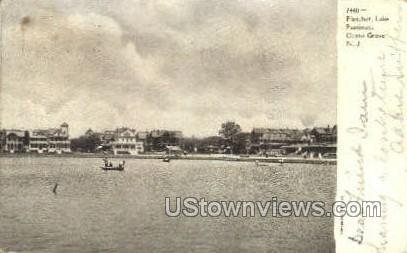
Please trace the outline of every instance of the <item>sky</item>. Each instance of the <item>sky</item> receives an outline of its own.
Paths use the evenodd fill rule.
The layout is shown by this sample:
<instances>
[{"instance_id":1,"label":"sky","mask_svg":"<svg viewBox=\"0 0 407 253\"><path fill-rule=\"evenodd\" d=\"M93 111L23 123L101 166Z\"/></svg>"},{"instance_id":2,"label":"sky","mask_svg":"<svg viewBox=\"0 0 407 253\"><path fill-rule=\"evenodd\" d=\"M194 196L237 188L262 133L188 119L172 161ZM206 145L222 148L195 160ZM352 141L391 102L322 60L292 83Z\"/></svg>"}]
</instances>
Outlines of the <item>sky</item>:
<instances>
[{"instance_id":1,"label":"sky","mask_svg":"<svg viewBox=\"0 0 407 253\"><path fill-rule=\"evenodd\" d=\"M0 97L0 128L20 128L27 129L57 127L63 122L69 123L71 136L79 136L89 128L100 130L126 126L141 130L163 129L182 130L185 136L201 136L216 135L223 121L235 121L247 132L254 127L289 128L302 128L336 124L336 1L332 0L196 0L120 0L90 0L86 1L66 0L2 0L1 5L1 37L2 53Z\"/></svg>"}]
</instances>

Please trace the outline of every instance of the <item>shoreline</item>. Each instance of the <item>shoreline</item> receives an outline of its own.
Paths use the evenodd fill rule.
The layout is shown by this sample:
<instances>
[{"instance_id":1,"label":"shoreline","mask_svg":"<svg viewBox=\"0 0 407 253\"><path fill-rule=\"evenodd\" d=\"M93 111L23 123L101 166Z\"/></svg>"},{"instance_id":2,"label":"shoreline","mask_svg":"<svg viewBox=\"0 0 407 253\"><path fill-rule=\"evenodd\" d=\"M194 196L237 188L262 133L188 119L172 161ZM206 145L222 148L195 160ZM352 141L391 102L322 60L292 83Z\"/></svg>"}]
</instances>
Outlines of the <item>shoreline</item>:
<instances>
[{"instance_id":1,"label":"shoreline","mask_svg":"<svg viewBox=\"0 0 407 253\"><path fill-rule=\"evenodd\" d=\"M221 155L199 154L189 154L187 155L175 156L171 156L171 159L176 160L207 160L220 161L243 162L256 162L256 161L264 163L293 163L316 164L337 165L337 159L315 158L311 158L291 157L287 156L275 157L243 156L235 155ZM106 157L112 159L162 159L167 155L161 154L151 154L129 155L116 155L110 154L88 153L76 153L54 154L23 153L16 153L12 154L8 153L0 153L0 158L5 157L10 157L14 158L25 157L46 158L46 157L69 158L102 158Z\"/></svg>"}]
</instances>

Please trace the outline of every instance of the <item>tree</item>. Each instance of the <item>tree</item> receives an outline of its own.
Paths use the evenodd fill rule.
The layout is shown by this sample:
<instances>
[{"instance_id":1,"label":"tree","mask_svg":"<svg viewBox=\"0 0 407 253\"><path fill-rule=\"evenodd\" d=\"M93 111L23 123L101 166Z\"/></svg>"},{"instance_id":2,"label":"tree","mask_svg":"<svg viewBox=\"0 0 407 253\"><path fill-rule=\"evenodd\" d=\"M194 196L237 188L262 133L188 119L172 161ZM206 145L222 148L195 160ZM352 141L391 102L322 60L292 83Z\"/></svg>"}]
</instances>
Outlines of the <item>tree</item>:
<instances>
[{"instance_id":1,"label":"tree","mask_svg":"<svg viewBox=\"0 0 407 253\"><path fill-rule=\"evenodd\" d=\"M241 132L241 128L240 125L235 123L236 122L229 121L227 122L226 122L221 125L221 129L219 130L219 134L226 139L230 139L236 135L237 134Z\"/></svg>"},{"instance_id":2,"label":"tree","mask_svg":"<svg viewBox=\"0 0 407 253\"><path fill-rule=\"evenodd\" d=\"M241 132L241 128L240 125L232 121L227 121L221 125L221 129L219 130L219 134L225 139L227 143L230 147L231 153L233 152L233 145L235 144L234 141L235 136Z\"/></svg>"},{"instance_id":3,"label":"tree","mask_svg":"<svg viewBox=\"0 0 407 253\"><path fill-rule=\"evenodd\" d=\"M233 153L244 154L245 154L249 153L249 149L248 151L250 140L250 133L241 132L237 134L236 135L233 139Z\"/></svg>"},{"instance_id":4,"label":"tree","mask_svg":"<svg viewBox=\"0 0 407 253\"><path fill-rule=\"evenodd\" d=\"M86 152L91 152L91 153L95 152L97 148L101 143L101 142L98 136L94 134L86 136L81 136L78 138L72 139L71 142L71 147L73 151Z\"/></svg>"}]
</instances>

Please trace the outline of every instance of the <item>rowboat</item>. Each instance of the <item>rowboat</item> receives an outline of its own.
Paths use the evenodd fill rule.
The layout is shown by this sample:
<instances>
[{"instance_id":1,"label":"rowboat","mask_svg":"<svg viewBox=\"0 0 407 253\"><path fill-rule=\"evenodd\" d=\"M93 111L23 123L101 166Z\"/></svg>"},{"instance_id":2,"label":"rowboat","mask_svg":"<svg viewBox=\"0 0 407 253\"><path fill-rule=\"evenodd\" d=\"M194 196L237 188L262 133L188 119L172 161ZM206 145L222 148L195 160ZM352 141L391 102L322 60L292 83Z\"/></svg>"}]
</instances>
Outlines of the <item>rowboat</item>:
<instances>
[{"instance_id":1,"label":"rowboat","mask_svg":"<svg viewBox=\"0 0 407 253\"><path fill-rule=\"evenodd\" d=\"M120 166L120 165L118 166L105 166L99 167L103 170L113 170L122 171L124 170L124 166Z\"/></svg>"},{"instance_id":2,"label":"rowboat","mask_svg":"<svg viewBox=\"0 0 407 253\"><path fill-rule=\"evenodd\" d=\"M109 170L123 171L124 169L125 161L122 161L124 162L118 164L118 166L112 166L114 165L110 162L109 162L107 158L104 158L103 160L104 164L105 165L100 167L101 169L106 171Z\"/></svg>"}]
</instances>

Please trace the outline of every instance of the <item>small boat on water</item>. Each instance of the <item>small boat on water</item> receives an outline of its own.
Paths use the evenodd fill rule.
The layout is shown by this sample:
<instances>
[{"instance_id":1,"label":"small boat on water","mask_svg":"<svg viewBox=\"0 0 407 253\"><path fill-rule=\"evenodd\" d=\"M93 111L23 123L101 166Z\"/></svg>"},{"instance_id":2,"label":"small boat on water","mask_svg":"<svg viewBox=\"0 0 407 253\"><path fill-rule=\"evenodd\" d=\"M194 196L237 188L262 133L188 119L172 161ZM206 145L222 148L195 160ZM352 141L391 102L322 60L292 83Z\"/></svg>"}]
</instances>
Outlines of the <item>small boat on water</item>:
<instances>
[{"instance_id":1,"label":"small boat on water","mask_svg":"<svg viewBox=\"0 0 407 253\"><path fill-rule=\"evenodd\" d=\"M103 159L104 163L104 166L99 167L103 170L110 170L123 171L124 169L125 161L124 161L121 163L120 163L116 166L113 165L111 161L110 163L107 158L105 158Z\"/></svg>"},{"instance_id":2,"label":"small boat on water","mask_svg":"<svg viewBox=\"0 0 407 253\"><path fill-rule=\"evenodd\" d=\"M163 160L161 161L166 162L170 162L171 158L170 160L171 153L171 149L168 149L168 154L164 156Z\"/></svg>"},{"instance_id":3,"label":"small boat on water","mask_svg":"<svg viewBox=\"0 0 407 253\"><path fill-rule=\"evenodd\" d=\"M112 170L123 171L124 169L124 167L119 165L120 166L105 166L99 167L103 170Z\"/></svg>"}]
</instances>

